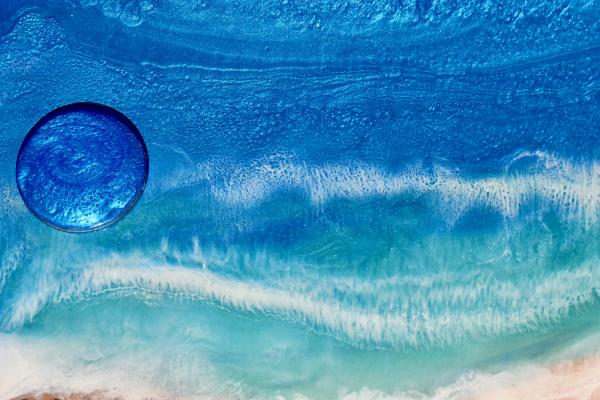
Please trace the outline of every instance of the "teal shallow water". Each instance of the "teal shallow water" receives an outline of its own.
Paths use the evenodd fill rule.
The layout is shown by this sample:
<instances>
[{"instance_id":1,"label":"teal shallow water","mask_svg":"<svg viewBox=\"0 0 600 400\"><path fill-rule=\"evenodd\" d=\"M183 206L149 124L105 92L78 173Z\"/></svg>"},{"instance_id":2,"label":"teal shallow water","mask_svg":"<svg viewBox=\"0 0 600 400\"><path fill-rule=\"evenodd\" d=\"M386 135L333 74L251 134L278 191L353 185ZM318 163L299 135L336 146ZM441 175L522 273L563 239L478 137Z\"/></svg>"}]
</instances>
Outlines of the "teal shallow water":
<instances>
[{"instance_id":1,"label":"teal shallow water","mask_svg":"<svg viewBox=\"0 0 600 400\"><path fill-rule=\"evenodd\" d=\"M540 167L497 175L463 178L455 174L433 175L413 170L395 176L364 167L330 168L335 174L307 166L301 174L319 177L319 186L305 188L306 179L286 178L281 190L261 193L240 174L221 187L206 177L175 180L163 177L164 188L150 193L129 217L111 229L88 235L72 235L53 231L20 213L13 216L28 221L21 229L36 241L7 240L2 288L2 328L7 334L43 347L42 357L58 358L57 369L76 381L84 380L79 369L85 366L86 378L123 370L146 386L184 398L201 396L338 398L355 393L376 399L381 392L420 399L475 372L492 374L524 365L543 365L595 351L594 340L578 344L598 331L598 226L594 205L597 198L595 165L563 162L545 170ZM280 170L257 168L269 190L294 168L280 165ZM232 205L229 195L246 197L243 207ZM35 372L19 385L37 381ZM379 392L365 394L365 387Z\"/></svg>"}]
</instances>

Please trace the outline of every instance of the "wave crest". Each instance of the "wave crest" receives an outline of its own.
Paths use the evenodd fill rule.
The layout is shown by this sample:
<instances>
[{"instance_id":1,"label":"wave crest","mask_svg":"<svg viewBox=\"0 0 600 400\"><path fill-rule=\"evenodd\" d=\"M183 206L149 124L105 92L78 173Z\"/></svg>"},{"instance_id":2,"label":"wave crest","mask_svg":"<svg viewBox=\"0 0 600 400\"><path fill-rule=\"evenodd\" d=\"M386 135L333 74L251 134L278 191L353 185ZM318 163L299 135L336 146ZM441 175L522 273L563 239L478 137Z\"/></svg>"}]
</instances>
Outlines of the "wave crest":
<instances>
[{"instance_id":1,"label":"wave crest","mask_svg":"<svg viewBox=\"0 0 600 400\"><path fill-rule=\"evenodd\" d=\"M64 302L81 301L103 295L130 296L145 300L163 296L211 303L238 311L262 314L305 326L316 332L332 336L358 347L424 348L458 344L467 339L498 336L538 330L562 320L573 310L595 301L600 272L593 264L587 264L574 271L558 271L542 276L533 276L509 282L481 272L440 272L426 277L396 276L376 278L363 282L358 278L313 275L305 271L298 278L281 276L279 280L243 280L224 276L211 268L211 260L199 268L156 262L140 255L114 256L81 265L80 271L69 280L43 279L16 298L4 323L5 329L14 329L30 321L48 305Z\"/></svg>"},{"instance_id":2,"label":"wave crest","mask_svg":"<svg viewBox=\"0 0 600 400\"><path fill-rule=\"evenodd\" d=\"M246 208L254 206L266 200L275 193L282 191L294 191L306 195L313 205L319 206L336 199L366 199L376 197L400 197L425 199L434 212L453 223L470 210L479 207L497 211L505 218L515 218L531 209L541 213L553 211L566 220L582 222L583 226L588 226L597 222L600 210L600 164L596 162L575 163L543 152L521 152L506 163L503 172L495 175L478 175L439 165L429 168L414 166L396 174L377 167L354 162L316 166L298 162L288 155L274 155L247 166L225 166L222 161L183 168L162 179L161 187L163 191L206 184L208 192L218 201L231 206Z\"/></svg>"}]
</instances>

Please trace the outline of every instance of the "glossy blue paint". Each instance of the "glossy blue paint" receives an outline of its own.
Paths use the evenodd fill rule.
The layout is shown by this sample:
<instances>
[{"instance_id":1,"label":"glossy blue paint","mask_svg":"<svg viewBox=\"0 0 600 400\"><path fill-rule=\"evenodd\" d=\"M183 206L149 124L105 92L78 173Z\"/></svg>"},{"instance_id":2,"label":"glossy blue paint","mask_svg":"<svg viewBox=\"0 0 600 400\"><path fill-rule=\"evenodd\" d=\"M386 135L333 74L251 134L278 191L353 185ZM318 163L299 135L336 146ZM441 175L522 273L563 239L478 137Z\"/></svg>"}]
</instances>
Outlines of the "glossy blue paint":
<instances>
[{"instance_id":1,"label":"glossy blue paint","mask_svg":"<svg viewBox=\"0 0 600 400\"><path fill-rule=\"evenodd\" d=\"M91 231L103 228L119 220L133 207L143 192L148 174L148 154L143 138L133 123L121 113L109 107L94 103L76 103L56 109L42 118L29 132L22 144L17 157L16 180L22 199L33 214L48 225L61 230L75 232Z\"/></svg>"}]
</instances>

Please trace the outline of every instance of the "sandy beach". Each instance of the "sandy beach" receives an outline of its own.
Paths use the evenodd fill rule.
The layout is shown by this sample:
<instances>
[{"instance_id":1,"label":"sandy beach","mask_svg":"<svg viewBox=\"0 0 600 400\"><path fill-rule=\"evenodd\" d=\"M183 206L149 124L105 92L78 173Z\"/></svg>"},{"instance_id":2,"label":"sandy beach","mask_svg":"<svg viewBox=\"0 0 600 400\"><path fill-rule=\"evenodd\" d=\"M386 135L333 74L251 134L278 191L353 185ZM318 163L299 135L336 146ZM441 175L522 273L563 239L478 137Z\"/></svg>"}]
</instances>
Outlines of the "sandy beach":
<instances>
[{"instance_id":1,"label":"sandy beach","mask_svg":"<svg viewBox=\"0 0 600 400\"><path fill-rule=\"evenodd\" d=\"M108 395L104 392L98 391L99 392L85 393L74 393L70 394L50 393L31 393L27 394L11 399L12 400L124 400L120 397L116 397Z\"/></svg>"},{"instance_id":2,"label":"sandy beach","mask_svg":"<svg viewBox=\"0 0 600 400\"><path fill-rule=\"evenodd\" d=\"M595 357L563 362L552 367L525 377L518 378L511 384L501 384L490 382L484 393L478 394L471 400L600 400L600 355Z\"/></svg>"},{"instance_id":3,"label":"sandy beach","mask_svg":"<svg viewBox=\"0 0 600 400\"><path fill-rule=\"evenodd\" d=\"M469 392L477 392L473 397L465 393L463 397L455 392L448 397L452 399L489 400L600 400L600 355L596 357L563 362L552 367L529 375L511 379L512 383L508 383L497 376L491 376L488 381L478 379L477 389ZM126 400L121 397L101 391L97 391L89 393L74 393L70 394L58 393L30 393L15 397L10 400ZM407 400L406 396L385 396L385 400ZM448 398L446 395L436 394L433 399L439 400ZM377 400L373 398L364 400Z\"/></svg>"},{"instance_id":4,"label":"sandy beach","mask_svg":"<svg viewBox=\"0 0 600 400\"><path fill-rule=\"evenodd\" d=\"M504 372L496 375L478 376L469 382L461 381L447 387L438 389L431 397L432 400L586 400L600 400L600 356L595 355L587 358L582 358L572 361L563 361L549 368L538 368L524 372ZM117 393L100 390L88 392L75 391L70 394L67 390L32 391L9 400L127 400L127 396L121 396ZM421 400L430 397L421 395L417 397L404 394L384 394L377 391L353 393L343 399L378 400L410 400L414 398ZM143 400L156 400L163 397L152 396L148 397L142 396Z\"/></svg>"}]
</instances>

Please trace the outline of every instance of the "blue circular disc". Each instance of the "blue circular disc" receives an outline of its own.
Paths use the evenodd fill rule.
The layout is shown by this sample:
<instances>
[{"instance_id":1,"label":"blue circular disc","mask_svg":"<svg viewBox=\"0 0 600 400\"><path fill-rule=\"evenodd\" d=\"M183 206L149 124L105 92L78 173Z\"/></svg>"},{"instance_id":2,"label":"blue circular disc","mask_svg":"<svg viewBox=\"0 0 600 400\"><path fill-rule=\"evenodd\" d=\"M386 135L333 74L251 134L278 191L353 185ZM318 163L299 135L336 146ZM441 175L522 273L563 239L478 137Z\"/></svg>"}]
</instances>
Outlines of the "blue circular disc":
<instances>
[{"instance_id":1,"label":"blue circular disc","mask_svg":"<svg viewBox=\"0 0 600 400\"><path fill-rule=\"evenodd\" d=\"M147 180L149 164L147 149L142 137L133 123L125 115L107 106L89 102L71 104L52 111L35 124L24 139L18 154L16 168L16 180L22 199L31 212L46 224L61 230L73 232L82 232L100 229L117 221L133 208L143 191Z\"/></svg>"}]
</instances>

